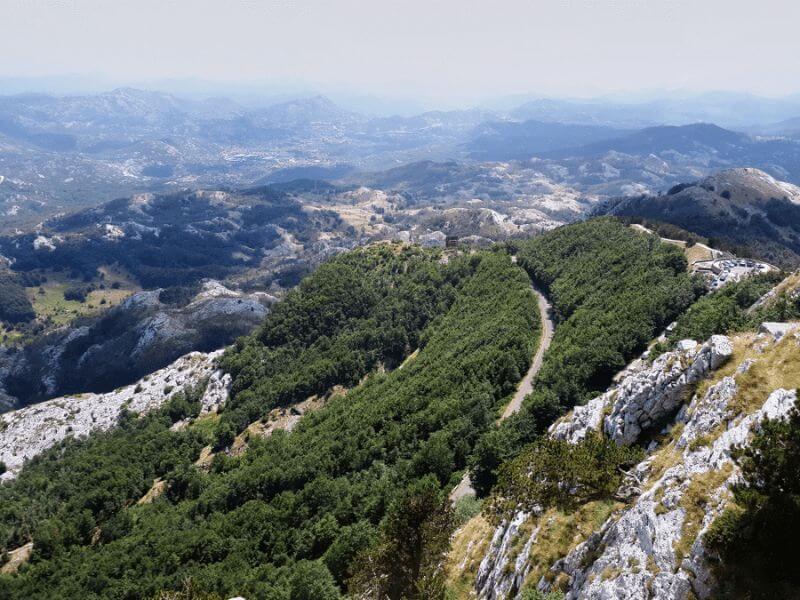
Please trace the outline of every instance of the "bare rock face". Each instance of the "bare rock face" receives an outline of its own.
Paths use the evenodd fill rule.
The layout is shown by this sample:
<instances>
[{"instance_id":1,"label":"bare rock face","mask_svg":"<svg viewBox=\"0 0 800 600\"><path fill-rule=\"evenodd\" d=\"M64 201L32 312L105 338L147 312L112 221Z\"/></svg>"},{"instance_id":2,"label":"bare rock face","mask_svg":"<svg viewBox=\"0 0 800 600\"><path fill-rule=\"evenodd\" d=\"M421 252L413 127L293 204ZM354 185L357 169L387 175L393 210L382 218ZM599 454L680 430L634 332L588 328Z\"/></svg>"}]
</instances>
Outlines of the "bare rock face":
<instances>
[{"instance_id":1,"label":"bare rock face","mask_svg":"<svg viewBox=\"0 0 800 600\"><path fill-rule=\"evenodd\" d=\"M666 353L654 361L651 368L626 378L619 387L609 415L604 419L604 431L610 438L623 445L630 445L636 442L641 434L651 430L661 424L675 412L686 399L687 390L718 367L732 355L732 345L726 336L714 336L700 348L693 342L674 352Z\"/></svg>"},{"instance_id":2,"label":"bare rock face","mask_svg":"<svg viewBox=\"0 0 800 600\"><path fill-rule=\"evenodd\" d=\"M262 322L267 314L270 298L233 291L214 281L207 281L198 295L186 306L177 306L161 302L159 290L139 292L93 321L77 327L72 327L35 341L20 351L0 353L0 387L7 395L5 403L10 409L69 393L82 392L104 393L135 381L147 373L163 368L183 355L194 351L209 352L229 344L237 337L248 333Z\"/></svg>"},{"instance_id":3,"label":"bare rock face","mask_svg":"<svg viewBox=\"0 0 800 600\"><path fill-rule=\"evenodd\" d=\"M781 418L789 412L796 402L796 391L777 389L755 413L734 419L717 439L707 445L691 443L710 434L732 416L728 408L737 391L734 378L726 377L718 384L710 388L702 399L696 398L685 412L690 415L675 446L681 453L675 457L676 464L668 469L622 514L607 521L597 536L593 536L552 567L553 571L566 574L569 578L568 600L628 598L634 600L714 597L714 579L707 565L702 536L730 499L730 485L737 479L730 452L734 446L746 444L751 433L763 418ZM701 486L709 499L700 512L692 505L690 496ZM595 558L587 568L583 559L590 554ZM542 580L540 587L546 590L550 586Z\"/></svg>"},{"instance_id":4,"label":"bare rock face","mask_svg":"<svg viewBox=\"0 0 800 600\"><path fill-rule=\"evenodd\" d=\"M511 548L520 530L521 525L528 519L529 514L521 510L510 520L505 522L495 530L490 547L490 551L481 562L476 580L476 587L481 593L481 598L486 598L490 600L507 597L511 590L518 590L527 572L524 564L517 564L520 559L524 561L534 536L530 538L524 552L520 554L515 561L513 571L508 568L512 560L510 556ZM491 559L496 556L498 560Z\"/></svg>"},{"instance_id":5,"label":"bare rock face","mask_svg":"<svg viewBox=\"0 0 800 600\"><path fill-rule=\"evenodd\" d=\"M732 354L732 346L729 339L724 336L713 336L710 340L701 346L692 340L680 341L676 350L661 355L649 366L640 362L629 368L619 386L592 400L585 405L575 408L571 416L553 425L550 432L554 438L568 440L575 443L584 438L589 431L598 431L602 428L606 435L621 445L634 444L641 434L663 425L666 418L671 418L684 401L687 392L693 385L723 364Z\"/></svg>"},{"instance_id":6,"label":"bare rock face","mask_svg":"<svg viewBox=\"0 0 800 600\"><path fill-rule=\"evenodd\" d=\"M0 460L6 464L7 470L0 478L4 480L15 477L26 461L46 450L67 437L81 437L96 431L107 430L116 425L123 410L142 415L160 407L175 395L199 386L203 387L201 398L201 411L206 412L215 410L227 400L231 378L216 366L223 349L209 353L193 352L178 359L167 367L153 373L135 383L104 394L87 393L58 398L0 415Z\"/></svg>"},{"instance_id":7,"label":"bare rock face","mask_svg":"<svg viewBox=\"0 0 800 600\"><path fill-rule=\"evenodd\" d=\"M800 328L800 324L794 323L765 322L760 325L759 331L764 334L769 335L778 340L785 335L794 331Z\"/></svg>"},{"instance_id":8,"label":"bare rock face","mask_svg":"<svg viewBox=\"0 0 800 600\"><path fill-rule=\"evenodd\" d=\"M538 582L530 580L530 557L541 526L535 514L521 510L498 527L480 566L475 587L477 598L492 599L518 598L523 586L538 585L539 591L563 590L568 600L664 599L713 598L716 589L702 537L731 499L731 486L739 475L732 458L732 448L746 444L763 419L784 418L797 403L797 390L779 389L766 393L761 406L746 408L738 400L741 382L755 361L768 358L744 359L730 375L721 378L701 394L688 397L697 382L708 377L734 354L730 338L715 335L703 345L687 340L649 364L637 360L623 373L619 385L581 407L551 427L550 435L576 443L595 430L621 444L634 444L656 427L668 435L665 442L650 444L650 454L627 474L620 489L627 502L592 533L573 543ZM769 345L781 343L770 338Z\"/></svg>"}]
</instances>

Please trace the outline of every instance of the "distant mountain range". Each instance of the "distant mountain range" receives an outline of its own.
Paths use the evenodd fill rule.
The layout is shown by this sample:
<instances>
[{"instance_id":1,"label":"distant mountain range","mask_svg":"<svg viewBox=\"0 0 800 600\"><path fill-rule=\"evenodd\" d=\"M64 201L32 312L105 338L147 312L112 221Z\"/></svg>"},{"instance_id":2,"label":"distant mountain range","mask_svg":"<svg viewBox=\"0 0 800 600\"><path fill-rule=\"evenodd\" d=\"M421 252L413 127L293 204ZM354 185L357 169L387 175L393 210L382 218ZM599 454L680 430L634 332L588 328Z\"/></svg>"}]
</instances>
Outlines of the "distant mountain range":
<instances>
[{"instance_id":1,"label":"distant mountain range","mask_svg":"<svg viewBox=\"0 0 800 600\"><path fill-rule=\"evenodd\" d=\"M744 152L756 144L748 135L727 130L713 124L697 123L683 126L661 126L647 128L627 134L605 139L575 147L558 150L548 153L552 158L575 156L596 156L611 152L622 152L634 155L660 154L666 152L674 152L685 154L696 152L711 152L723 158Z\"/></svg>"},{"instance_id":2,"label":"distant mountain range","mask_svg":"<svg viewBox=\"0 0 800 600\"><path fill-rule=\"evenodd\" d=\"M729 128L741 128L757 124L772 123L795 117L800 114L800 96L793 96L777 99L759 97L748 94L718 92L680 98L667 98L636 102L611 99L571 100L549 99L540 99L529 101L510 111L510 117L517 120L528 120L634 128L668 124L681 125L699 122L713 122Z\"/></svg>"},{"instance_id":3,"label":"distant mountain range","mask_svg":"<svg viewBox=\"0 0 800 600\"><path fill-rule=\"evenodd\" d=\"M583 146L592 143L621 137L631 132L627 130L604 126L559 123L530 120L524 122L504 121L487 122L473 130L473 138L467 143L471 158L478 160L503 160L526 159L534 155Z\"/></svg>"},{"instance_id":4,"label":"distant mountain range","mask_svg":"<svg viewBox=\"0 0 800 600\"><path fill-rule=\"evenodd\" d=\"M289 184L296 179L332 182L343 179L350 185L389 185L399 175L406 190L411 182L429 178L432 164L448 165L443 170L480 173L482 196L508 193L508 173L514 173L513 190L538 186L544 178L554 185L567 185L591 198L664 190L681 181L697 178L719 169L754 166L786 181L800 182L800 140L790 136L800 111L800 100L769 101L739 96L706 97L696 101L668 101L634 104L605 101L592 102L537 100L508 111L471 110L432 111L413 116L368 116L343 108L324 96L297 98L262 107L247 107L226 98L186 99L159 92L122 88L103 94L59 97L33 94L0 97L0 225L4 229L34 225L57 213L71 212L134 193L237 188L266 184ZM445 201L460 200L477 188L472 175L461 186L456 179L429 193ZM728 122L737 107L742 121L778 123L736 132L698 120ZM492 163L509 163L501 176Z\"/></svg>"},{"instance_id":5,"label":"distant mountain range","mask_svg":"<svg viewBox=\"0 0 800 600\"><path fill-rule=\"evenodd\" d=\"M720 172L695 182L676 186L663 195L654 196L642 195L611 200L602 212L613 215L636 216L667 222L712 239L712 245L727 247L740 255L761 258L783 267L796 268L800 263L800 188L776 180L758 169L735 169Z\"/></svg>"}]
</instances>

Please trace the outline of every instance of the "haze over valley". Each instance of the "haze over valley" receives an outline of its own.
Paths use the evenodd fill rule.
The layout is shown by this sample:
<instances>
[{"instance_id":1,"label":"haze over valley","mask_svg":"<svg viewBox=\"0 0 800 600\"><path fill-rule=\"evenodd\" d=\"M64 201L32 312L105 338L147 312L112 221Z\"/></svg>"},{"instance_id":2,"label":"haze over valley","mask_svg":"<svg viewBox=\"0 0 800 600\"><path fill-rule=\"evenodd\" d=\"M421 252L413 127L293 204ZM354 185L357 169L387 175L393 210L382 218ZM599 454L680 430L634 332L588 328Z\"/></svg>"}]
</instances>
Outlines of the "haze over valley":
<instances>
[{"instance_id":1,"label":"haze over valley","mask_svg":"<svg viewBox=\"0 0 800 600\"><path fill-rule=\"evenodd\" d=\"M750 600L799 597L800 486L800 87L796 5L774 0L755 8L742 1L636 0L512 1L500 7L478 2L212 2L8 1L0 11L0 382L0 599L179 600Z\"/></svg>"}]
</instances>

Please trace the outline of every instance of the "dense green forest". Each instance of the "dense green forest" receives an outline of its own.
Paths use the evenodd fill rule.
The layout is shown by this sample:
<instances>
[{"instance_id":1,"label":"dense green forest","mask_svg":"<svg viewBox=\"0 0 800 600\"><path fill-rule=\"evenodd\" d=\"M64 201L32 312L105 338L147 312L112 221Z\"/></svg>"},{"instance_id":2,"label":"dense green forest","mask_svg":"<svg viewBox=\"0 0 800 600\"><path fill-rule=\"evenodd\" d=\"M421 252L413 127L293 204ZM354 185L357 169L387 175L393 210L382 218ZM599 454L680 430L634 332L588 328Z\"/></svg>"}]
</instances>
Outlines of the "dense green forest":
<instances>
[{"instance_id":1,"label":"dense green forest","mask_svg":"<svg viewBox=\"0 0 800 600\"><path fill-rule=\"evenodd\" d=\"M519 453L524 445L534 441L561 414L605 390L614 375L646 347L653 337L687 308L703 290L701 283L688 276L685 257L677 247L660 242L656 237L637 233L616 219L602 218L560 228L531 240L513 243L512 249L518 256L519 263L549 298L553 307L556 331L539 373L533 393L527 397L520 412L483 436L472 459L472 480L480 494L488 492L495 480L500 464Z\"/></svg>"},{"instance_id":2,"label":"dense green forest","mask_svg":"<svg viewBox=\"0 0 800 600\"><path fill-rule=\"evenodd\" d=\"M705 340L714 334L724 334L756 328L764 321L783 321L800 318L800 298L793 298L785 293L780 294L764 306L750 310L757 300L778 284L783 278L782 274L774 272L731 283L701 298L677 319L677 326L670 332L668 342L673 342L683 339ZM666 346L659 346L653 351L665 350Z\"/></svg>"},{"instance_id":3,"label":"dense green forest","mask_svg":"<svg viewBox=\"0 0 800 600\"><path fill-rule=\"evenodd\" d=\"M14 483L0 487L0 529L6 549L32 538L35 542L32 560L18 575L0 577L0 598L140 598L188 586L196 592L274 599L336 598L351 583L364 581L363 565L383 569L381 580L410 599L431 597L427 590L442 590L438 554L450 520L444 495L463 468L479 436L489 428L530 361L538 336L537 310L527 276L502 253L485 252L440 262L437 252L384 246L342 255L322 267L274 310L261 329L235 346L223 362L234 374L234 394L213 432L199 425L182 432L169 432L169 424L198 409L193 398L185 398L144 419L124 418L122 427L86 441L73 441L47 452L27 466ZM334 395L323 408L306 415L291 433L277 432L266 438L250 437L248 450L236 458L223 452L233 436L273 407L325 392L334 384L354 386L346 395ZM155 476L168 481L168 491L151 504L134 504ZM192 465L204 442L219 449L209 473ZM392 553L398 535L421 531L411 551L399 559Z\"/></svg>"},{"instance_id":4,"label":"dense green forest","mask_svg":"<svg viewBox=\"0 0 800 600\"><path fill-rule=\"evenodd\" d=\"M233 375L233 394L217 419L200 419L184 431L171 431L172 424L198 413L196 393L179 397L145 418L124 414L117 429L83 440L68 440L30 462L14 482L0 486L0 551L35 541L32 560L13 576L0 576L0 598L152 598L166 591L212 600L241 594L249 599L332 600L344 593L371 591L393 598L442 598L445 593L442 558L457 520L445 496L469 464L475 489L485 495L501 477L489 509L503 514L521 502L560 507L574 501L547 473L561 473L584 498L606 498L617 486L620 471L640 455L593 438L576 447L548 441L541 434L562 413L605 390L611 379L671 321L679 321L671 339L696 338L753 326L759 320L800 315L798 300L782 297L753 313L746 309L776 283L776 275L750 279L702 297L702 284L688 275L682 251L610 218L601 218L507 245L519 267L500 249L442 260L439 252L398 245L381 245L340 255L321 266L275 307L261 327L226 353L221 365ZM557 329L534 388L518 414L496 426L497 413L527 368L539 336L540 325L530 279L549 296ZM228 453L236 436L276 407L289 406L312 396L328 399L323 407L306 415L291 433L279 431L265 438L249 435L245 452ZM748 535L746 519L717 530L721 549L726 537ZM166 482L165 493L150 504L136 504L158 477ZM216 452L209 469L193 464L206 445ZM527 477L533 467L542 478Z\"/></svg>"},{"instance_id":5,"label":"dense green forest","mask_svg":"<svg viewBox=\"0 0 800 600\"><path fill-rule=\"evenodd\" d=\"M24 288L16 276L10 273L4 272L0 272L0 321L4 321L13 324L30 321L36 316L32 305L25 292Z\"/></svg>"}]
</instances>

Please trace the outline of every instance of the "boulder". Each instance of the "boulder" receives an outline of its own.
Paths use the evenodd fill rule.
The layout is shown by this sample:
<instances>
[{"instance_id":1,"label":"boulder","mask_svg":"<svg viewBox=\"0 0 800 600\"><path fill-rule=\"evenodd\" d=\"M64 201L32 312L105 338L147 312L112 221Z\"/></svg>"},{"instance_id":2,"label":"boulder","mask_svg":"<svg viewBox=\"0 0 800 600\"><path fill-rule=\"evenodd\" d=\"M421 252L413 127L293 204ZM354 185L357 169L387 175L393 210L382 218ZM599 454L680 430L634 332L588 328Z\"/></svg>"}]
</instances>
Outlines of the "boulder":
<instances>
[{"instance_id":1,"label":"boulder","mask_svg":"<svg viewBox=\"0 0 800 600\"><path fill-rule=\"evenodd\" d=\"M763 322L759 328L759 333L771 336L776 340L780 339L785 335L794 331L800 328L800 323L776 322Z\"/></svg>"}]
</instances>

